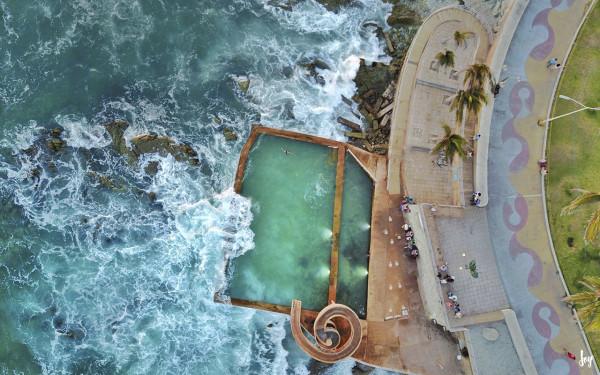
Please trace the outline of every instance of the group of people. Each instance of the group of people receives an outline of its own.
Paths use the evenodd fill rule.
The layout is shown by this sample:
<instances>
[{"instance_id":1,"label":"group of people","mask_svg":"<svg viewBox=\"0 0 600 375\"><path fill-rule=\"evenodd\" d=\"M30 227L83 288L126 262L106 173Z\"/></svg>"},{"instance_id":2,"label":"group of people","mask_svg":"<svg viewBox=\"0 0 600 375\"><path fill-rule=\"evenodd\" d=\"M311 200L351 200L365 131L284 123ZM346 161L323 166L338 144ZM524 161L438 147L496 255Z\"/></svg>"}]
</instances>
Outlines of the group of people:
<instances>
[{"instance_id":1,"label":"group of people","mask_svg":"<svg viewBox=\"0 0 600 375\"><path fill-rule=\"evenodd\" d=\"M404 223L403 228L405 232L406 244L405 248L409 256L413 258L417 258L419 255L419 251L416 245L416 242L414 238L414 233L410 225Z\"/></svg>"},{"instance_id":2,"label":"group of people","mask_svg":"<svg viewBox=\"0 0 600 375\"><path fill-rule=\"evenodd\" d=\"M451 309L454 313L456 318L460 318L463 316L460 308L460 304L458 302L458 297L450 291L447 293L448 299L447 305L449 309Z\"/></svg>"},{"instance_id":3,"label":"group of people","mask_svg":"<svg viewBox=\"0 0 600 375\"><path fill-rule=\"evenodd\" d=\"M458 298L452 291L448 291L447 295L448 299L446 303L447 307L454 312L456 318L462 318L462 313L458 302ZM438 267L437 277L440 281L441 284L446 284L455 282L455 277L450 275L448 272L448 267L446 262Z\"/></svg>"},{"instance_id":4,"label":"group of people","mask_svg":"<svg viewBox=\"0 0 600 375\"><path fill-rule=\"evenodd\" d=\"M403 200L401 202L401 211L404 213L409 213L411 212L409 204L414 204L414 199L410 196L405 196Z\"/></svg>"}]
</instances>

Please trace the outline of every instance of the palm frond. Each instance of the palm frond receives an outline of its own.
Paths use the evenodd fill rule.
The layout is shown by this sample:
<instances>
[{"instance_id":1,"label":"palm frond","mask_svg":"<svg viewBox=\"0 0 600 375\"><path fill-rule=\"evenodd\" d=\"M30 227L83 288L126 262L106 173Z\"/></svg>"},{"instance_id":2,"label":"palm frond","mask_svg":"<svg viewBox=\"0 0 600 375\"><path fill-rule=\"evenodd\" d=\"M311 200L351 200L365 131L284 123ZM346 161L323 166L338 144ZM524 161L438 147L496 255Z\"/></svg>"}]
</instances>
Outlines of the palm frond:
<instances>
[{"instance_id":1,"label":"palm frond","mask_svg":"<svg viewBox=\"0 0 600 375\"><path fill-rule=\"evenodd\" d=\"M466 100L467 100L466 96L466 92L463 90L459 90L452 99L450 107L450 111L455 111L455 116L457 125L461 123L464 116L465 104Z\"/></svg>"},{"instance_id":2,"label":"palm frond","mask_svg":"<svg viewBox=\"0 0 600 375\"><path fill-rule=\"evenodd\" d=\"M561 215L563 216L572 214L576 209L585 204L600 200L600 192L592 192L587 190L579 189L574 189L572 191L579 192L577 193L581 194L574 199L566 206L561 210Z\"/></svg>"},{"instance_id":3,"label":"palm frond","mask_svg":"<svg viewBox=\"0 0 600 375\"><path fill-rule=\"evenodd\" d=\"M474 33L470 32L467 31L463 32L456 30L453 35L457 47L464 45L466 49L466 43L467 39L468 39L474 35Z\"/></svg>"},{"instance_id":4,"label":"palm frond","mask_svg":"<svg viewBox=\"0 0 600 375\"><path fill-rule=\"evenodd\" d=\"M590 291L592 291L596 293L600 293L600 276L585 276L579 283L589 290Z\"/></svg>"},{"instance_id":5,"label":"palm frond","mask_svg":"<svg viewBox=\"0 0 600 375\"><path fill-rule=\"evenodd\" d=\"M486 64L473 64L465 71L464 82L463 82L469 89L480 88L485 88L485 84L490 82L492 78L491 72L489 68Z\"/></svg>"},{"instance_id":6,"label":"palm frond","mask_svg":"<svg viewBox=\"0 0 600 375\"><path fill-rule=\"evenodd\" d=\"M594 212L588 221L585 230L584 235L584 239L587 244L594 241L600 232L600 206Z\"/></svg>"},{"instance_id":7,"label":"palm frond","mask_svg":"<svg viewBox=\"0 0 600 375\"><path fill-rule=\"evenodd\" d=\"M600 277L594 276L586 276L579 283L584 286L586 290L572 295L565 298L565 301L569 302L575 305L579 316L585 326L592 330L600 330Z\"/></svg>"},{"instance_id":8,"label":"palm frond","mask_svg":"<svg viewBox=\"0 0 600 375\"><path fill-rule=\"evenodd\" d=\"M444 135L433 148L431 152L436 153L443 151L446 156L447 160L452 163L454 156L457 155L463 158L466 156L468 145L467 141L463 137L458 134L454 133L449 125L443 123L442 127L444 130Z\"/></svg>"},{"instance_id":9,"label":"palm frond","mask_svg":"<svg viewBox=\"0 0 600 375\"><path fill-rule=\"evenodd\" d=\"M439 52L436 56L436 58L438 62L441 66L448 67L454 67L455 61L455 57L454 52L449 50L445 50L445 52Z\"/></svg>"}]
</instances>

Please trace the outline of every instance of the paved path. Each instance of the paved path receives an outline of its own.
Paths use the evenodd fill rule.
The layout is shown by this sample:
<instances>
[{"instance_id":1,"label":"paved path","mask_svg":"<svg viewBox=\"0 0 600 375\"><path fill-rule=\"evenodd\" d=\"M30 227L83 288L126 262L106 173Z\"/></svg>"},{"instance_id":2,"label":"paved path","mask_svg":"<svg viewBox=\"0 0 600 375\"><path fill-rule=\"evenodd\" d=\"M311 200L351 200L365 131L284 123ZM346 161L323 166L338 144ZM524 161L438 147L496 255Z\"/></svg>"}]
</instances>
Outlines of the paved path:
<instances>
[{"instance_id":1,"label":"paved path","mask_svg":"<svg viewBox=\"0 0 600 375\"><path fill-rule=\"evenodd\" d=\"M570 311L560 299L566 294L554 262L545 223L541 178L537 164L543 153L544 128L536 126L537 120L544 117L552 100L553 89L558 76L557 71L546 69L546 61L553 57L565 60L568 49L589 4L590 0L535 0L530 2L517 29L505 62L507 68L501 77L511 77L495 103L490 140L488 174L490 203L487 208L489 227L500 273L512 308L516 313L539 374L592 374L592 369L579 367L577 362L565 358L564 348L579 355L581 349L588 355L584 341Z\"/></svg>"}]
</instances>

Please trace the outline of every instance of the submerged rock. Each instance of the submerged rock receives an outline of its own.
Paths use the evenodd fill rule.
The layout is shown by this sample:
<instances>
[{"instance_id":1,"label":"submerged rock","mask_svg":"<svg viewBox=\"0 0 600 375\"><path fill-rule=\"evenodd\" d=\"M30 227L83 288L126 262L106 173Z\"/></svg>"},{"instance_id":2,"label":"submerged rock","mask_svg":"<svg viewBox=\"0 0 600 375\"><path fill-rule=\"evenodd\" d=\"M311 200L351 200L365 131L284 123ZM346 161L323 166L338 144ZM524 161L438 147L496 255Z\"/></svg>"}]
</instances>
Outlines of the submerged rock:
<instances>
[{"instance_id":1,"label":"submerged rock","mask_svg":"<svg viewBox=\"0 0 600 375\"><path fill-rule=\"evenodd\" d=\"M123 184L119 184L114 181L109 177L103 174L97 172L91 171L87 173L89 177L97 182L102 186L114 191L124 191L125 189L124 185Z\"/></svg>"},{"instance_id":2,"label":"submerged rock","mask_svg":"<svg viewBox=\"0 0 600 375\"><path fill-rule=\"evenodd\" d=\"M326 83L325 79L316 69L325 70L331 70L331 67L325 62L317 58L316 58L306 62L301 62L297 64L307 70L309 76L315 79L315 80L319 85L323 85Z\"/></svg>"},{"instance_id":3,"label":"submerged rock","mask_svg":"<svg viewBox=\"0 0 600 375\"><path fill-rule=\"evenodd\" d=\"M286 66L282 68L282 73L286 78L290 78L293 76L294 72L294 71L293 67L290 66Z\"/></svg>"}]
</instances>

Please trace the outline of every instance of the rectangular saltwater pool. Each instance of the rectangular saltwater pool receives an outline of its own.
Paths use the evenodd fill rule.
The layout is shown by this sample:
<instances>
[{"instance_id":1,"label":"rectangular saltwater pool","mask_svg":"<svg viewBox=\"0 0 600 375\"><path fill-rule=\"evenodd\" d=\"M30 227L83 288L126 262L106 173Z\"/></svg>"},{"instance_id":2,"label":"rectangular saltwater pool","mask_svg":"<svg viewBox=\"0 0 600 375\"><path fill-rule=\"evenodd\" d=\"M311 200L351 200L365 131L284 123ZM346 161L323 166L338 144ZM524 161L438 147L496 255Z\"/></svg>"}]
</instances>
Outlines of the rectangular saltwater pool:
<instances>
[{"instance_id":1,"label":"rectangular saltwater pool","mask_svg":"<svg viewBox=\"0 0 600 375\"><path fill-rule=\"evenodd\" d=\"M319 138L300 135L294 140L291 133L281 136L263 130L248 141L251 145L245 162L239 161L244 174L236 188L240 194L250 199L252 204L253 221L251 227L255 235L255 248L228 262L229 283L225 294L234 300L243 301L245 305L275 305L279 307L289 307L293 299L300 299L304 308L317 312L327 305L331 296L336 302L348 305L362 318L366 318L367 278L373 181L349 152L345 151L343 163L338 160L338 152L344 152L345 144L331 141L317 143ZM338 199L341 210L338 246L333 239L336 190L336 174L340 172L343 167L343 192ZM338 247L338 272L330 278L334 249ZM336 286L331 292L330 281Z\"/></svg>"}]
</instances>

